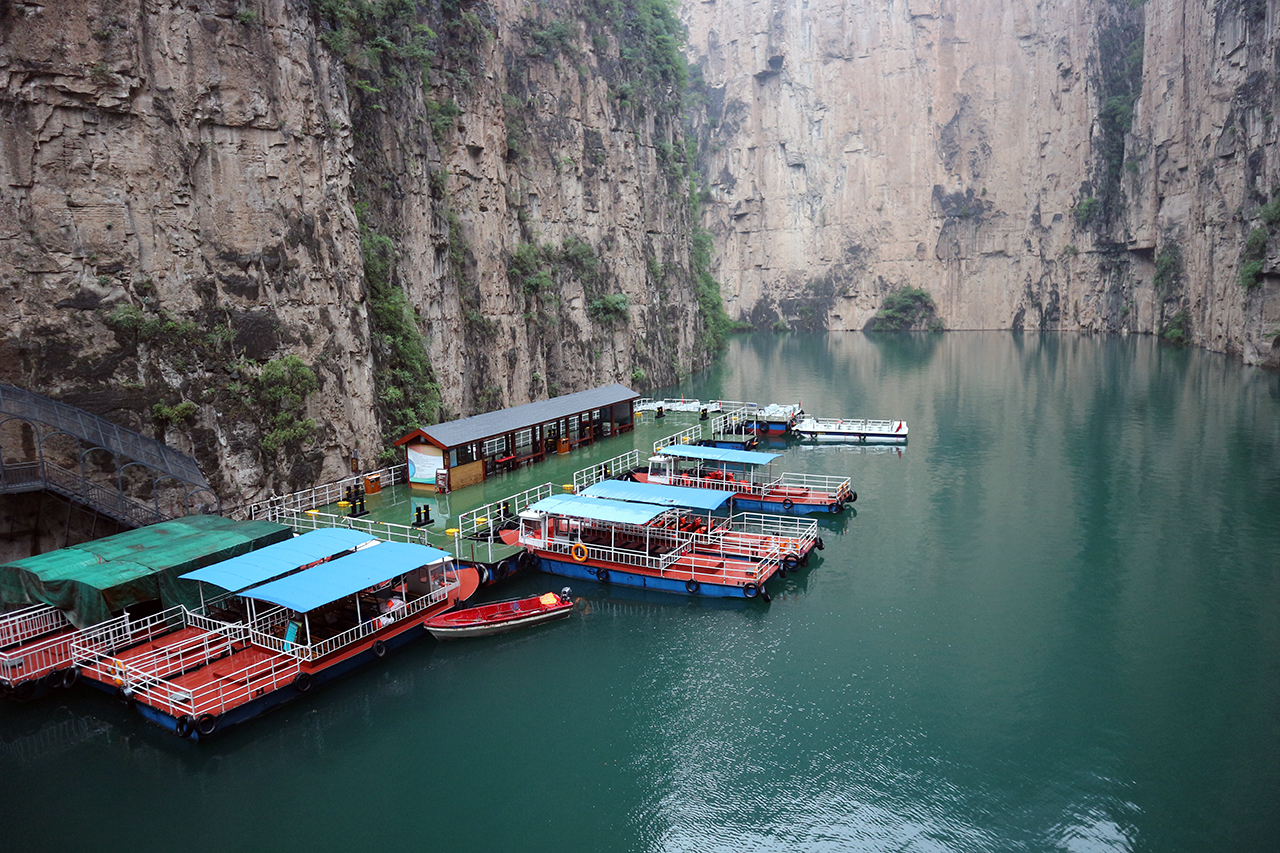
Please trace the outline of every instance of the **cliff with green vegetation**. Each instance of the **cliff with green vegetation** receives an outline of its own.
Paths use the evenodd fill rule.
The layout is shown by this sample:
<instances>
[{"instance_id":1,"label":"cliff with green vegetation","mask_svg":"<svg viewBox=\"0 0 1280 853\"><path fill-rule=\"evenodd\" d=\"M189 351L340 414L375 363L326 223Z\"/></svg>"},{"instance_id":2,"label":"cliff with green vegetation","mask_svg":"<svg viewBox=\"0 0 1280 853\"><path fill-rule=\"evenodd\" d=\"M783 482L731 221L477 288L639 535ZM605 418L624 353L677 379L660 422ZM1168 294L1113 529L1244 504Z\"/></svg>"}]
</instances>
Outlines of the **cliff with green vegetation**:
<instances>
[{"instance_id":1,"label":"cliff with green vegetation","mask_svg":"<svg viewBox=\"0 0 1280 853\"><path fill-rule=\"evenodd\" d=\"M692 241L693 204L681 117L685 84L681 25L664 0L524 3L469 0L204 0L174 5L128 0L74 0L58 3L0 2L0 195L7 214L0 226L0 379L83 407L194 453L228 505L326 480L386 455L390 441L416 426L618 381L643 388L674 381L707 361L725 332L714 283Z\"/></svg>"},{"instance_id":2,"label":"cliff with green vegetation","mask_svg":"<svg viewBox=\"0 0 1280 853\"><path fill-rule=\"evenodd\" d=\"M858 0L815 0L799 3L685 1L693 98L702 108L696 131L706 225L714 237L717 275L731 319L762 327L861 329L902 322L913 328L1074 330L1147 333L1237 356L1250 363L1280 363L1280 144L1280 21L1276 4L1257 0L1094 0L1081 4L1045 4L1022 0L910 0L885 4ZM927 317L902 310L918 291L928 296L935 312Z\"/></svg>"}]
</instances>

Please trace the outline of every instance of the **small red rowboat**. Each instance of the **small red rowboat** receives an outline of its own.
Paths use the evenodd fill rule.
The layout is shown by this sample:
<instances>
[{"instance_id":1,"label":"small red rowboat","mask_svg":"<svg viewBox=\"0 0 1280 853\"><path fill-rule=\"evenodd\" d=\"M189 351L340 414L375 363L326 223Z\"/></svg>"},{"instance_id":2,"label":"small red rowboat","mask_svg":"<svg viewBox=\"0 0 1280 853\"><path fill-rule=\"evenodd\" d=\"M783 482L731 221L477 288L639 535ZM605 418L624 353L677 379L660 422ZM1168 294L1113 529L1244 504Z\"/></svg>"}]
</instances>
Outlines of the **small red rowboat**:
<instances>
[{"instance_id":1,"label":"small red rowboat","mask_svg":"<svg viewBox=\"0 0 1280 853\"><path fill-rule=\"evenodd\" d=\"M522 599L494 602L442 613L425 620L424 627L438 640L495 635L566 617L574 606L567 586L558 594L551 592Z\"/></svg>"}]
</instances>

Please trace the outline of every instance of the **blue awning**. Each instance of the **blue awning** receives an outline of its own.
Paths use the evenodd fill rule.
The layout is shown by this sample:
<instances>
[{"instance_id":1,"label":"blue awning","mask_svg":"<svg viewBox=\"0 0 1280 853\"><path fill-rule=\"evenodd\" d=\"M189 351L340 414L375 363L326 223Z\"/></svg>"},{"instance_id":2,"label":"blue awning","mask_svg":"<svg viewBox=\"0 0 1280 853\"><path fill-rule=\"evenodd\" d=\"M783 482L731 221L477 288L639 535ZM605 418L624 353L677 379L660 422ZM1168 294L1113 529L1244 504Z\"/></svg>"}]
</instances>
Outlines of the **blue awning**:
<instances>
[{"instance_id":1,"label":"blue awning","mask_svg":"<svg viewBox=\"0 0 1280 853\"><path fill-rule=\"evenodd\" d=\"M720 508L734 496L734 492L709 489L615 480L606 480L592 485L579 493L585 496L665 506L695 509L709 512Z\"/></svg>"},{"instance_id":2,"label":"blue awning","mask_svg":"<svg viewBox=\"0 0 1280 853\"><path fill-rule=\"evenodd\" d=\"M659 453L673 457L748 465L766 465L782 454L768 453L721 448L708 447L699 445L672 445L660 449Z\"/></svg>"},{"instance_id":3,"label":"blue awning","mask_svg":"<svg viewBox=\"0 0 1280 853\"><path fill-rule=\"evenodd\" d=\"M371 534L346 529L332 528L312 531L278 543L181 575L181 578L209 583L231 592L237 592L316 562L376 540Z\"/></svg>"},{"instance_id":4,"label":"blue awning","mask_svg":"<svg viewBox=\"0 0 1280 853\"><path fill-rule=\"evenodd\" d=\"M271 602L298 612L306 612L427 565L452 560L452 555L440 549L416 544L384 542L379 544L265 584L247 589L241 593L244 597Z\"/></svg>"},{"instance_id":5,"label":"blue awning","mask_svg":"<svg viewBox=\"0 0 1280 853\"><path fill-rule=\"evenodd\" d=\"M529 506L527 510L542 512L549 514L604 522L640 525L646 524L669 510L663 507L576 495L558 495L542 499Z\"/></svg>"}]
</instances>

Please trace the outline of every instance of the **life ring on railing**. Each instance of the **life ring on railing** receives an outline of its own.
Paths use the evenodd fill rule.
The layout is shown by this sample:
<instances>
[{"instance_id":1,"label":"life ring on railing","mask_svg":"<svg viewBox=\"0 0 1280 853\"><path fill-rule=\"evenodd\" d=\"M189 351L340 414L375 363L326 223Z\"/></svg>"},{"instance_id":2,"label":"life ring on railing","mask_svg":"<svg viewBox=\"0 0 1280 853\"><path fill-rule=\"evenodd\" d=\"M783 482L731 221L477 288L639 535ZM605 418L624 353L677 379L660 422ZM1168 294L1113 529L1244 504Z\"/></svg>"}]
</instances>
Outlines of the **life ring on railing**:
<instances>
[{"instance_id":1,"label":"life ring on railing","mask_svg":"<svg viewBox=\"0 0 1280 853\"><path fill-rule=\"evenodd\" d=\"M585 562L588 557L588 549L583 543L577 542L571 547L570 552L574 560L580 563Z\"/></svg>"},{"instance_id":2,"label":"life ring on railing","mask_svg":"<svg viewBox=\"0 0 1280 853\"><path fill-rule=\"evenodd\" d=\"M219 720L216 716L206 713L199 716L195 722L195 729L197 733L203 737L207 737L213 734L217 729Z\"/></svg>"},{"instance_id":3,"label":"life ring on railing","mask_svg":"<svg viewBox=\"0 0 1280 853\"><path fill-rule=\"evenodd\" d=\"M691 594L696 594L699 592L700 586L699 582L694 579L689 579L685 584L687 592Z\"/></svg>"},{"instance_id":4,"label":"life ring on railing","mask_svg":"<svg viewBox=\"0 0 1280 853\"><path fill-rule=\"evenodd\" d=\"M783 498L782 505L785 510L791 510L794 506L794 502L789 498Z\"/></svg>"}]
</instances>

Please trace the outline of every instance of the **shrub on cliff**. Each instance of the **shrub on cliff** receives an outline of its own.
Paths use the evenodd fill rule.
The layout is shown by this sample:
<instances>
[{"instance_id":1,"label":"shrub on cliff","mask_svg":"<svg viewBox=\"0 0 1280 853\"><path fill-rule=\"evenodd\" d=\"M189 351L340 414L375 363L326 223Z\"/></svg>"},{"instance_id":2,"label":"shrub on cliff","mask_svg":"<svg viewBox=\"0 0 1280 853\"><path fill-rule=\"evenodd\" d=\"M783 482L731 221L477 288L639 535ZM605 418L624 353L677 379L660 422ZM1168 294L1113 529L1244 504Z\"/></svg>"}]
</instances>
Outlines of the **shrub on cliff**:
<instances>
[{"instance_id":1,"label":"shrub on cliff","mask_svg":"<svg viewBox=\"0 0 1280 853\"><path fill-rule=\"evenodd\" d=\"M1250 233L1242 253L1239 280L1240 284L1247 289L1252 289L1261 285L1261 276L1264 266L1267 243L1269 235L1265 228L1256 228Z\"/></svg>"},{"instance_id":2,"label":"shrub on cliff","mask_svg":"<svg viewBox=\"0 0 1280 853\"><path fill-rule=\"evenodd\" d=\"M919 327L934 331L943 331L941 319L936 316L936 307L929 293L919 288L905 288L886 295L879 310L868 325L871 331L883 331L906 330Z\"/></svg>"}]
</instances>

